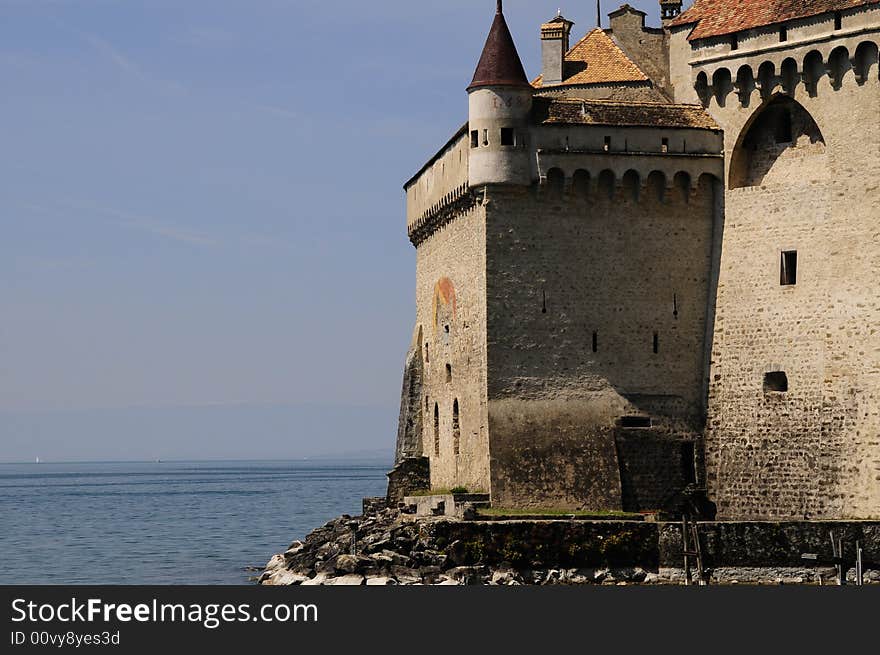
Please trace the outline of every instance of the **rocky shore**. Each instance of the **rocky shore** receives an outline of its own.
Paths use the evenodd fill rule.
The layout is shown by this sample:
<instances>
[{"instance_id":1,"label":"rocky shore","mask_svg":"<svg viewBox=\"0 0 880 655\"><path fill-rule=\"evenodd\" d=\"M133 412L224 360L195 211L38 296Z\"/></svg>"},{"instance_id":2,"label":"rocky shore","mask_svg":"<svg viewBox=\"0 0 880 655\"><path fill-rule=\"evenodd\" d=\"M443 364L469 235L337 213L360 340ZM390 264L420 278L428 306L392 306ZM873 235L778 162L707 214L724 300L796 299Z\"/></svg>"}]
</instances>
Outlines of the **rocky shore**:
<instances>
[{"instance_id":1,"label":"rocky shore","mask_svg":"<svg viewBox=\"0 0 880 655\"><path fill-rule=\"evenodd\" d=\"M573 585L683 584L679 525L632 521L582 521L558 520L487 521L417 516L396 509L366 508L363 516L344 515L315 530L302 541L294 541L286 552L274 556L255 581L263 585ZM822 554L822 540L831 525L853 542L857 539L875 549L880 535L880 525L874 522L830 524L788 523L714 523L701 526L706 562L705 581L715 584L834 584L836 570L829 566L807 566L799 561L805 548ZM866 571L865 583L880 583L880 570Z\"/></svg>"},{"instance_id":2,"label":"rocky shore","mask_svg":"<svg viewBox=\"0 0 880 655\"><path fill-rule=\"evenodd\" d=\"M285 553L274 555L256 582L265 585L520 585L650 582L650 574L639 567L618 569L554 568L521 569L505 562L492 565L474 559L473 544L458 540L447 542L442 527L451 521L445 518L414 517L393 509L383 509L371 515L354 517L343 515L309 534L304 541L294 541Z\"/></svg>"}]
</instances>

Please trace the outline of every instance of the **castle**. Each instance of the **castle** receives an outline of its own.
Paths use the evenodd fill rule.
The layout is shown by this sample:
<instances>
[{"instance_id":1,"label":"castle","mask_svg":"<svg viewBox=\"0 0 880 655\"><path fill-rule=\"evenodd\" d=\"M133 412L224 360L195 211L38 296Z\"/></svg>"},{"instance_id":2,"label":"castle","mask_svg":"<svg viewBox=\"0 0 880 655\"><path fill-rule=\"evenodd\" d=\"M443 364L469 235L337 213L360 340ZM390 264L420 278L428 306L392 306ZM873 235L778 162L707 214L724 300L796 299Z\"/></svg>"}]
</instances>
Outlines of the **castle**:
<instances>
[{"instance_id":1,"label":"castle","mask_svg":"<svg viewBox=\"0 0 880 655\"><path fill-rule=\"evenodd\" d=\"M645 26L645 14L625 4L610 14L610 29L595 28L572 46L572 22L559 14L540 27L542 72L528 81L500 3L468 92L468 120L406 184L407 231L417 253L417 323L406 361L395 469L390 474L390 497L420 487L487 492L496 507L647 511L669 507L687 490L703 490L722 519L828 519L880 517L880 85L880 0L697 0L684 12L679 0L661 0L662 29Z\"/></svg>"}]
</instances>

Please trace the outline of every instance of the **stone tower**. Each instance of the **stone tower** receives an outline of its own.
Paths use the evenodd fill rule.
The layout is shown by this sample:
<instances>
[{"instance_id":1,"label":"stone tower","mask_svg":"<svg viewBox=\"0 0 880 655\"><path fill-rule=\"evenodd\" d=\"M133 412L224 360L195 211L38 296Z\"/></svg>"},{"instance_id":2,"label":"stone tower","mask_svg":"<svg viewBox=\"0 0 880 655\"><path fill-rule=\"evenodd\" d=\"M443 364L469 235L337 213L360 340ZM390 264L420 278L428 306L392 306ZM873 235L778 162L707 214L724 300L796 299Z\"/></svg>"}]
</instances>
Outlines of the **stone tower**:
<instances>
[{"instance_id":1,"label":"stone tower","mask_svg":"<svg viewBox=\"0 0 880 655\"><path fill-rule=\"evenodd\" d=\"M471 186L490 184L527 185L532 177L526 143L528 131L528 118L531 110L533 88L529 83L503 13L502 0L497 1L497 11L471 84L468 88L469 100L469 126L472 151L469 163L469 178Z\"/></svg>"}]
</instances>

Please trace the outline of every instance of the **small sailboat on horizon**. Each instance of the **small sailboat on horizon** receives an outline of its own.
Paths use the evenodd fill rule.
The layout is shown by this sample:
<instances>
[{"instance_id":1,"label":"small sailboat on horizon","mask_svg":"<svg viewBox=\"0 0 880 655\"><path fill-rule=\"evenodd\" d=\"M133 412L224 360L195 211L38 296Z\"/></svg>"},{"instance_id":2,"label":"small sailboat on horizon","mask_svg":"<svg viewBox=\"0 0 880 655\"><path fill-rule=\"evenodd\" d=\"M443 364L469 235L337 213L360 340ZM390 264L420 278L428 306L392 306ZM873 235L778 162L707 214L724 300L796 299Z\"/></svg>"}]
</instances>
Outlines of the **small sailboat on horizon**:
<instances>
[{"instance_id":1,"label":"small sailboat on horizon","mask_svg":"<svg viewBox=\"0 0 880 655\"><path fill-rule=\"evenodd\" d=\"M35 464L40 464L41 462L41 460L39 456L37 456L35 460Z\"/></svg>"}]
</instances>

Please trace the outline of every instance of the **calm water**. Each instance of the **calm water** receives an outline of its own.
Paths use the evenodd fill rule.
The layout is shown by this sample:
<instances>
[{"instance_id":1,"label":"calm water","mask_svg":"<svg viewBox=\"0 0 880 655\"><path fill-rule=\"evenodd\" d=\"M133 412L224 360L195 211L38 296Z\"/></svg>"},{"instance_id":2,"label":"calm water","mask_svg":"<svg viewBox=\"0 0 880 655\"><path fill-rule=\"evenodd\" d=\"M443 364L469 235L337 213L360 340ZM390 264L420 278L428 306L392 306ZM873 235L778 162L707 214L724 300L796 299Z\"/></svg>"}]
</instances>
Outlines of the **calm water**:
<instances>
[{"instance_id":1,"label":"calm water","mask_svg":"<svg viewBox=\"0 0 880 655\"><path fill-rule=\"evenodd\" d=\"M361 497L385 494L387 464L254 462L190 463L120 463L0 465L0 584L245 584L253 573L243 570L248 565L263 566L271 555L339 514L360 514Z\"/></svg>"}]
</instances>

